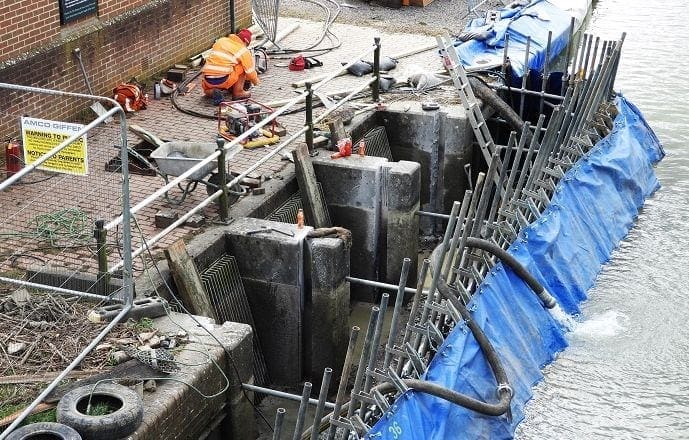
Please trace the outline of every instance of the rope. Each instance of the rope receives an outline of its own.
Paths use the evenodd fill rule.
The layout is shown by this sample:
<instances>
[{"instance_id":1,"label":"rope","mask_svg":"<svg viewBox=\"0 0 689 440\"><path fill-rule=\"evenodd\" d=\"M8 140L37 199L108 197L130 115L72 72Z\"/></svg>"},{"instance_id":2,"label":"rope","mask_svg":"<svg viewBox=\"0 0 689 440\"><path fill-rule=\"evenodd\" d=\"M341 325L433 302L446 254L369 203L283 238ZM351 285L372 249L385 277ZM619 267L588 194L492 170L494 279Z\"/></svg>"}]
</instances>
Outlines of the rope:
<instances>
[{"instance_id":1,"label":"rope","mask_svg":"<svg viewBox=\"0 0 689 440\"><path fill-rule=\"evenodd\" d=\"M44 241L48 241L52 247L61 247L59 243L70 242L82 242L92 239L92 224L86 213L77 208L66 208L60 210L45 214L36 215L29 224L34 225L34 229L29 232L6 232L0 233L1 237L17 237L26 238Z\"/></svg>"}]
</instances>

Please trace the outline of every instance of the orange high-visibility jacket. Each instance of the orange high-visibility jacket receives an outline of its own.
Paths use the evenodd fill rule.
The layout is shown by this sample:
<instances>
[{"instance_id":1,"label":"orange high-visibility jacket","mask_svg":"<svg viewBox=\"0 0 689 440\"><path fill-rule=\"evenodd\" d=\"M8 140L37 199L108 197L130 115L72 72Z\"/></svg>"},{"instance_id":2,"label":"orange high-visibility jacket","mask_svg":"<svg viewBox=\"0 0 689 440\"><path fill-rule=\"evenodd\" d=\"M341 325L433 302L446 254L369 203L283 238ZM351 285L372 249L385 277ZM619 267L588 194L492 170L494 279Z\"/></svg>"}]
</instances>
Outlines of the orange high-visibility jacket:
<instances>
[{"instance_id":1,"label":"orange high-visibility jacket","mask_svg":"<svg viewBox=\"0 0 689 440\"><path fill-rule=\"evenodd\" d=\"M242 40L237 36L232 34L228 37L223 37L218 39L214 44L202 70L203 75L228 75L233 73L236 65L241 64L246 77L252 84L256 85L260 82L255 68L253 56Z\"/></svg>"}]
</instances>

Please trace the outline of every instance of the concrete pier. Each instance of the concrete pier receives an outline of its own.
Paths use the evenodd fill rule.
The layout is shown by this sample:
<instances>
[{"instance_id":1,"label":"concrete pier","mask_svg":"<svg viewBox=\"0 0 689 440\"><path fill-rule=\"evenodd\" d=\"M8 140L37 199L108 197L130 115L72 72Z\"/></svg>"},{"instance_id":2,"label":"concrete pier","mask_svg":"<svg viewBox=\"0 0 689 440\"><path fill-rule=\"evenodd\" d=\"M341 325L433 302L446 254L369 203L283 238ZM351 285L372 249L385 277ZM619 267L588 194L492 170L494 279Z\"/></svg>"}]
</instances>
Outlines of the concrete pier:
<instances>
[{"instance_id":1,"label":"concrete pier","mask_svg":"<svg viewBox=\"0 0 689 440\"><path fill-rule=\"evenodd\" d=\"M312 159L316 175L322 186L333 223L351 230L353 243L351 253L351 275L357 277L395 283L399 281L399 273L403 257L410 257L415 262L418 248L418 220L415 214L419 207L419 190L421 171L418 163L404 161L398 162L389 162L384 158L368 156L362 157L354 156L333 160L323 154ZM378 292L372 288L358 285L352 287L352 299L371 302L375 301Z\"/></svg>"}]
</instances>

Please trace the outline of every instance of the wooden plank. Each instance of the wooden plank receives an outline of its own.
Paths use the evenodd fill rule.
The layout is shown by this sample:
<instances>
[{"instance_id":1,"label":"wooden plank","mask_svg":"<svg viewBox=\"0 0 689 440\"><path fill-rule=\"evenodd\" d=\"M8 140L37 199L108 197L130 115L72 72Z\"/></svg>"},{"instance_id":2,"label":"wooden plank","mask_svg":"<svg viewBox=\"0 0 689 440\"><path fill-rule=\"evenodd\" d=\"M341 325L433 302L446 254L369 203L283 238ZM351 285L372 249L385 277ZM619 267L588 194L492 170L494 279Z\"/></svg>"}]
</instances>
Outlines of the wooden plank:
<instances>
[{"instance_id":1,"label":"wooden plank","mask_svg":"<svg viewBox=\"0 0 689 440\"><path fill-rule=\"evenodd\" d=\"M62 372L45 372L43 373L20 375L12 375L0 377L0 385L24 384L35 383L50 383ZM83 371L73 371L67 374L66 379L80 379L92 376L99 373L102 370L87 370Z\"/></svg>"},{"instance_id":2,"label":"wooden plank","mask_svg":"<svg viewBox=\"0 0 689 440\"><path fill-rule=\"evenodd\" d=\"M302 202L306 219L309 224L315 228L322 228L332 226L327 219L325 202L322 197L318 188L315 173L306 144L300 144L293 152L293 157L295 165L295 169L301 194Z\"/></svg>"},{"instance_id":3,"label":"wooden plank","mask_svg":"<svg viewBox=\"0 0 689 440\"><path fill-rule=\"evenodd\" d=\"M208 296L196 267L186 248L184 241L180 239L164 250L172 275L180 297L191 313L211 318L217 321L217 316L211 304Z\"/></svg>"}]
</instances>

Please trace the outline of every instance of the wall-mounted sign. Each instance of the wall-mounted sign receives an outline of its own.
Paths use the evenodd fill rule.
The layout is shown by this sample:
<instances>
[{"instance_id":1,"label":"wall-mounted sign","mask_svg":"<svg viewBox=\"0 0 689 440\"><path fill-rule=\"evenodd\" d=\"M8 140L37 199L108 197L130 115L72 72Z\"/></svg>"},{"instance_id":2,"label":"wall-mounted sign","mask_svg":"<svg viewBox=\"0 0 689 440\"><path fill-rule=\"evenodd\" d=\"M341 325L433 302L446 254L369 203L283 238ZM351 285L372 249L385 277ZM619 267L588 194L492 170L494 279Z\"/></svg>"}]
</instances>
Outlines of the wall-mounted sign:
<instances>
[{"instance_id":1,"label":"wall-mounted sign","mask_svg":"<svg viewBox=\"0 0 689 440\"><path fill-rule=\"evenodd\" d=\"M60 21L62 25L87 15L96 14L98 7L98 0L59 0L60 12Z\"/></svg>"},{"instance_id":2,"label":"wall-mounted sign","mask_svg":"<svg viewBox=\"0 0 689 440\"><path fill-rule=\"evenodd\" d=\"M21 117L24 158L26 164L31 164L74 134L83 129L84 125L71 123L32 118ZM87 140L85 135L76 140L38 167L43 170L75 175L88 175Z\"/></svg>"}]
</instances>

